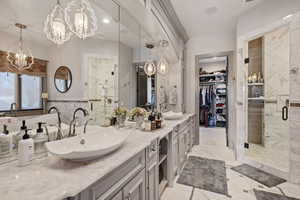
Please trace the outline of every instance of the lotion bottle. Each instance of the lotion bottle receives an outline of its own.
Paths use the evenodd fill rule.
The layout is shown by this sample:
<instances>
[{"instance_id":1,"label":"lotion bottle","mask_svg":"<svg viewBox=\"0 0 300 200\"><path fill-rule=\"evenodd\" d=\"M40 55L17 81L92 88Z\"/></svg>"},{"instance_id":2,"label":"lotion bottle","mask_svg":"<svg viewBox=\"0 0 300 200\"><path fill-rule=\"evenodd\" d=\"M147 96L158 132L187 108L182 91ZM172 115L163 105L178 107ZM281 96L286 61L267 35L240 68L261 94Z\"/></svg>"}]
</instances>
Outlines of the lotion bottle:
<instances>
[{"instance_id":1,"label":"lotion bottle","mask_svg":"<svg viewBox=\"0 0 300 200\"><path fill-rule=\"evenodd\" d=\"M7 131L7 127L5 124L3 127L3 131L4 132L0 133L0 157L5 157L10 156L10 155L12 151L12 138L11 133L10 135L8 129Z\"/></svg>"},{"instance_id":2,"label":"lotion bottle","mask_svg":"<svg viewBox=\"0 0 300 200\"><path fill-rule=\"evenodd\" d=\"M22 140L19 141L18 146L18 156L19 166L24 166L28 165L33 158L34 150L34 143L33 138L32 140L28 134L28 130L26 128L25 133L22 139Z\"/></svg>"}]
</instances>

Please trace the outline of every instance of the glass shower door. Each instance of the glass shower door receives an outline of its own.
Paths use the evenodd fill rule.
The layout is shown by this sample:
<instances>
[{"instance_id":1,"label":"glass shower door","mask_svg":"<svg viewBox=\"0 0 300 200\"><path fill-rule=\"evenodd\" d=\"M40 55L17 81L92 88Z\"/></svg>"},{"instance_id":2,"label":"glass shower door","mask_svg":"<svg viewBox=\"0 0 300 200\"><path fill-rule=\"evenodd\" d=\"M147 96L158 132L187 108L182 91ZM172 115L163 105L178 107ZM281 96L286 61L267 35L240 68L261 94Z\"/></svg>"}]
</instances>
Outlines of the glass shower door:
<instances>
[{"instance_id":1,"label":"glass shower door","mask_svg":"<svg viewBox=\"0 0 300 200\"><path fill-rule=\"evenodd\" d=\"M248 136L249 150L245 153L256 161L265 165L284 171L289 171L289 124L288 115L290 90L289 87L289 28L284 26L266 34L259 38L248 43L248 52L250 60L248 67Z\"/></svg>"}]
</instances>

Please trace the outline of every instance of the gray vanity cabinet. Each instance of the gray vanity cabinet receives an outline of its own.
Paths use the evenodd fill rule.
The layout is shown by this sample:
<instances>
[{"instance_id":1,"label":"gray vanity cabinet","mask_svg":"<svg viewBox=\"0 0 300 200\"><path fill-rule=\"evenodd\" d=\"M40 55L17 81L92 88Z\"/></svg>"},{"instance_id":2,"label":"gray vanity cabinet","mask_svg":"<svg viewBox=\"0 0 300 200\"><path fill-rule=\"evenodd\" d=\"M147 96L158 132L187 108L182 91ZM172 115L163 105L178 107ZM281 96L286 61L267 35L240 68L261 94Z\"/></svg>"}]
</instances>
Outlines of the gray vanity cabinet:
<instances>
[{"instance_id":1,"label":"gray vanity cabinet","mask_svg":"<svg viewBox=\"0 0 300 200\"><path fill-rule=\"evenodd\" d=\"M151 143L151 145L147 148L146 165L146 200L159 200L159 181L158 160L159 155L158 148L158 141L156 140Z\"/></svg>"},{"instance_id":2,"label":"gray vanity cabinet","mask_svg":"<svg viewBox=\"0 0 300 200\"><path fill-rule=\"evenodd\" d=\"M115 196L110 199L111 200L123 200L123 192L121 191L119 192L115 195Z\"/></svg>"},{"instance_id":3,"label":"gray vanity cabinet","mask_svg":"<svg viewBox=\"0 0 300 200\"><path fill-rule=\"evenodd\" d=\"M124 187L123 192L124 200L146 200L145 190L146 186L145 176L145 172L144 170L141 172L134 178Z\"/></svg>"},{"instance_id":4,"label":"gray vanity cabinet","mask_svg":"<svg viewBox=\"0 0 300 200\"><path fill-rule=\"evenodd\" d=\"M179 158L178 160L179 151L178 136L176 136L178 135L174 136L172 146L173 144L173 171L174 177L177 175L178 171L178 162Z\"/></svg>"},{"instance_id":5,"label":"gray vanity cabinet","mask_svg":"<svg viewBox=\"0 0 300 200\"><path fill-rule=\"evenodd\" d=\"M136 200L145 200L146 178L145 165L146 167L146 152L147 151L143 150L125 163L117 169L98 181L88 188L80 193L76 199L83 200Z\"/></svg>"},{"instance_id":6,"label":"gray vanity cabinet","mask_svg":"<svg viewBox=\"0 0 300 200\"><path fill-rule=\"evenodd\" d=\"M158 200L158 172L157 167L158 166L154 165L147 169L147 178L148 178L146 191L147 195L146 193L147 200Z\"/></svg>"},{"instance_id":7,"label":"gray vanity cabinet","mask_svg":"<svg viewBox=\"0 0 300 200\"><path fill-rule=\"evenodd\" d=\"M167 162L167 173L166 173L169 187L172 187L174 181L176 176L182 168L187 158L187 155L193 145L194 130L195 130L193 118L190 119L183 122L174 128L173 131L168 134L166 143L168 151L163 148L159 149L159 143L165 140L158 138L152 141L151 144L139 153L124 163L123 165L92 185L73 199L80 200L159 200L159 194L160 190L159 183L159 164L164 162L166 158Z\"/></svg>"},{"instance_id":8,"label":"gray vanity cabinet","mask_svg":"<svg viewBox=\"0 0 300 200\"><path fill-rule=\"evenodd\" d=\"M183 133L179 133L178 140L178 144L179 142L178 146L179 150L178 152L179 160L178 158L179 162L178 165L181 170L182 165L183 166L185 160L186 150L185 152L186 147L185 134Z\"/></svg>"}]
</instances>

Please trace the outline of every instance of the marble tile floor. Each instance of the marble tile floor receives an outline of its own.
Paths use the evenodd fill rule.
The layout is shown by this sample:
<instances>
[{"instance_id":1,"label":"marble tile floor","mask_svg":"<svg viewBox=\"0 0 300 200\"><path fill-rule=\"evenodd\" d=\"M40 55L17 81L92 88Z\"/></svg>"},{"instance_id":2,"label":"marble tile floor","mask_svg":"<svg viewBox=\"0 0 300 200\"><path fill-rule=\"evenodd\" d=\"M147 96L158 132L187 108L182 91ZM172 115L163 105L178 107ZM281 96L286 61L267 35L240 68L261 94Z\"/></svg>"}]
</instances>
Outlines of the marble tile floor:
<instances>
[{"instance_id":1,"label":"marble tile floor","mask_svg":"<svg viewBox=\"0 0 300 200\"><path fill-rule=\"evenodd\" d=\"M247 157L259 163L262 163L268 166L271 166L279 170L288 172L289 168L289 152L287 151L283 151L282 149L276 150L276 148L266 148L260 145L254 144L250 144L249 148L246 152Z\"/></svg>"},{"instance_id":2,"label":"marble tile floor","mask_svg":"<svg viewBox=\"0 0 300 200\"><path fill-rule=\"evenodd\" d=\"M226 164L226 170L228 182L228 192L230 197L207 191L179 184L175 182L173 188L167 188L161 198L161 200L256 200L254 193L254 189L261 190L274 193L296 198L300 198L300 185L297 185L286 182L276 187L270 188L267 187L230 169L232 166L236 166L242 163L235 160L233 152L224 145L219 144L225 144L217 140L223 137L217 133L221 133L220 129L214 129L217 131L209 136L208 135L209 133L205 132L205 129L201 128L203 134L201 137L202 140L200 145L194 147L190 155L197 156L214 159L224 160ZM209 129L209 130L207 130L211 133L215 131L213 129ZM223 130L224 136L225 138L225 132Z\"/></svg>"}]
</instances>

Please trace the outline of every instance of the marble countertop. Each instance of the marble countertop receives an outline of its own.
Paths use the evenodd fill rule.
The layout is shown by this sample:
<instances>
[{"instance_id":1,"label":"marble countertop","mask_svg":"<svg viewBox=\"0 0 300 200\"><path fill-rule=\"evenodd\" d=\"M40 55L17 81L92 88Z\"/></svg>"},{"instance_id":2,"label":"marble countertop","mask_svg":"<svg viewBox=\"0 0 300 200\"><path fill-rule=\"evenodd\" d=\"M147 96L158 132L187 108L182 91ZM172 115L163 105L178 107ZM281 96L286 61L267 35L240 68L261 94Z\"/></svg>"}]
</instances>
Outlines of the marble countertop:
<instances>
[{"instance_id":1,"label":"marble countertop","mask_svg":"<svg viewBox=\"0 0 300 200\"><path fill-rule=\"evenodd\" d=\"M78 163L60 159L53 156L50 156L35 160L29 165L25 167L18 167L16 163L12 163L4 166L0 166L0 194L1 200L46 200L61 200L67 197L75 196L106 175L119 167L128 160L149 146L153 139L166 136L174 127L187 119L191 115L186 115L181 120L167 121L164 128L153 132L144 132L134 129L119 129L122 131L130 131L131 135L122 147L115 152L94 161L82 163Z\"/></svg>"}]
</instances>

